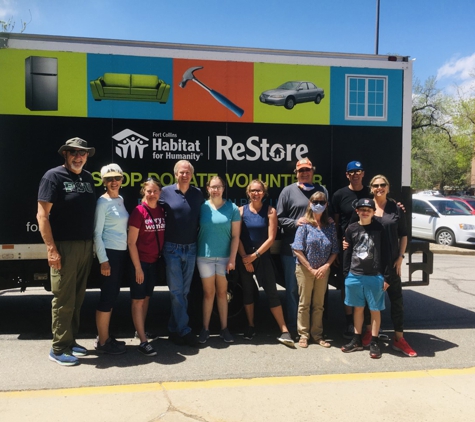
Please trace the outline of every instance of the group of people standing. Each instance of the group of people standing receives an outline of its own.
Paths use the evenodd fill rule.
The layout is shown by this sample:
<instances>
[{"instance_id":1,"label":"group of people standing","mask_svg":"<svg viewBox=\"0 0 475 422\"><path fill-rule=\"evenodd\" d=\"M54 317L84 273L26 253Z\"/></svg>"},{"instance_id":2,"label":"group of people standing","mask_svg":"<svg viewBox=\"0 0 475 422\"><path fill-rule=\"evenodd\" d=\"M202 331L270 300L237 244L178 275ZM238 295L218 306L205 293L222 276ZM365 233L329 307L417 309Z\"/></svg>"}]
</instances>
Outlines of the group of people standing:
<instances>
[{"instance_id":1,"label":"group of people standing","mask_svg":"<svg viewBox=\"0 0 475 422\"><path fill-rule=\"evenodd\" d=\"M224 198L225 182L220 176L214 176L206 183L207 201L199 189L191 185L194 169L187 160L178 161L174 168L176 183L162 188L158 180L149 177L141 186L142 199L129 216L119 192L123 179L122 169L115 163L102 167L101 174L105 192L96 202L92 175L83 168L95 150L79 137L67 141L58 151L65 161L63 165L47 171L40 182L37 216L41 233L47 248L53 294L52 309L53 342L48 359L69 367L79 363L77 356L84 356L88 351L76 342L79 325L79 314L93 257L93 238L101 274L101 292L96 311L97 336L94 347L99 353L120 354L126 351L125 342L117 340L109 332L111 314L120 290L121 278L129 271L132 319L140 342L138 350L147 357L157 354L149 342L151 335L145 331L145 321L160 265L164 265L171 299L171 312L168 328L171 340L177 344L194 346L206 343L210 336L209 325L215 297L221 326L220 336L227 344L235 341L227 326L228 300L227 273L238 270L243 290L245 310L248 322L243 338L251 340L256 334L254 319L254 291L256 283L263 288L268 298L270 309L281 332L278 341L293 348L295 339L303 349L311 342L327 348L331 345L324 339L322 319L325 295L332 266L337 262L346 227L351 220L350 197L362 195L351 182L362 178L364 171L359 161L348 164L349 193L336 192L333 198L333 219L329 211L329 196L326 188L313 182L314 168L308 157L298 161L296 167L297 182L282 189L276 209L266 204L267 186L260 180L253 180L245 190L250 203L239 207ZM385 275L392 307L391 313L396 331L393 348L411 356L416 356L403 337L402 296L400 270L407 242L403 213L387 195L390 183L380 174L371 183L376 205L374 220L380 219L387 237L391 264L384 268L379 260L375 272ZM203 326L197 338L188 324L188 297L196 263L203 284ZM282 237L281 255L286 289L286 317L280 302L276 286L276 267L270 252L280 226ZM348 321L353 346L344 351L360 350L367 345L367 336L361 333L362 318L358 301L354 320ZM370 344L377 342L376 324L372 324ZM360 292L367 299L363 283ZM354 244L347 244L352 254ZM350 166L360 165L357 171ZM381 254L381 243L376 242Z\"/></svg>"}]
</instances>

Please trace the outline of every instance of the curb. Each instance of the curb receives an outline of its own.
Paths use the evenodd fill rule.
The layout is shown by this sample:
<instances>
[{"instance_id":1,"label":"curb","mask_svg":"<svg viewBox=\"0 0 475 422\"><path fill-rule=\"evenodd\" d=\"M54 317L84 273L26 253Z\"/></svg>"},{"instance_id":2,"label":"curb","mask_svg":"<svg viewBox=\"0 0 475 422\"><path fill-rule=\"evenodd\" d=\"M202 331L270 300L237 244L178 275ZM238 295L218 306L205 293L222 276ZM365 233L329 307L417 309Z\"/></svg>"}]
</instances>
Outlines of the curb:
<instances>
[{"instance_id":1,"label":"curb","mask_svg":"<svg viewBox=\"0 0 475 422\"><path fill-rule=\"evenodd\" d=\"M458 247L454 247L442 245L434 244L431 243L429 247L431 251L435 254L461 255L475 256L475 249L467 249Z\"/></svg>"}]
</instances>

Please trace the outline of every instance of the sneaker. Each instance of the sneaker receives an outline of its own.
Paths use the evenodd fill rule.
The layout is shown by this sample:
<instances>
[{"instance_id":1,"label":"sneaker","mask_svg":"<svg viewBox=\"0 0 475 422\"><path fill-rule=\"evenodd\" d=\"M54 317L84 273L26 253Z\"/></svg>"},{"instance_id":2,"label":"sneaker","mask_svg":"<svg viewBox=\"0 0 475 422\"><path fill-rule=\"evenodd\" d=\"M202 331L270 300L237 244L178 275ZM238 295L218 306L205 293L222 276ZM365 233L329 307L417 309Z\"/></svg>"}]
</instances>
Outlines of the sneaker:
<instances>
[{"instance_id":1,"label":"sneaker","mask_svg":"<svg viewBox=\"0 0 475 422\"><path fill-rule=\"evenodd\" d=\"M289 332L283 332L280 337L277 338L278 341L283 344L289 347L294 348L295 348L295 344Z\"/></svg>"},{"instance_id":2,"label":"sneaker","mask_svg":"<svg viewBox=\"0 0 475 422\"><path fill-rule=\"evenodd\" d=\"M341 348L342 352L346 353L363 350L363 346L362 346L358 337L353 336L351 342L345 345Z\"/></svg>"},{"instance_id":3,"label":"sneaker","mask_svg":"<svg viewBox=\"0 0 475 422\"><path fill-rule=\"evenodd\" d=\"M365 348L370 346L372 338L372 333L368 329L362 337L362 346Z\"/></svg>"},{"instance_id":4,"label":"sneaker","mask_svg":"<svg viewBox=\"0 0 475 422\"><path fill-rule=\"evenodd\" d=\"M230 332L228 328L226 328L220 331L220 337L227 343L233 343L234 341L234 339Z\"/></svg>"},{"instance_id":5,"label":"sneaker","mask_svg":"<svg viewBox=\"0 0 475 422\"><path fill-rule=\"evenodd\" d=\"M121 345L125 346L126 344L126 342L125 341L121 341L117 340L114 336L110 336L111 341L119 345Z\"/></svg>"},{"instance_id":6,"label":"sneaker","mask_svg":"<svg viewBox=\"0 0 475 422\"><path fill-rule=\"evenodd\" d=\"M184 337L180 337L177 333L171 332L168 338L168 339L174 343L175 345L179 345L180 346L185 345L185 341Z\"/></svg>"},{"instance_id":7,"label":"sneaker","mask_svg":"<svg viewBox=\"0 0 475 422\"><path fill-rule=\"evenodd\" d=\"M256 336L256 331L254 326L248 326L244 333L244 339L251 340L252 340L253 337Z\"/></svg>"},{"instance_id":8,"label":"sneaker","mask_svg":"<svg viewBox=\"0 0 475 422\"><path fill-rule=\"evenodd\" d=\"M106 340L106 341L104 345L100 345L98 340L96 346L95 344L95 349L99 352L107 354L116 355L125 353L126 351L125 345L114 342L112 338L111 337Z\"/></svg>"},{"instance_id":9,"label":"sneaker","mask_svg":"<svg viewBox=\"0 0 475 422\"><path fill-rule=\"evenodd\" d=\"M148 342L142 342L138 347L138 351L147 356L151 357L157 355L157 353L153 348Z\"/></svg>"},{"instance_id":10,"label":"sneaker","mask_svg":"<svg viewBox=\"0 0 475 422\"><path fill-rule=\"evenodd\" d=\"M381 351L378 342L374 341L372 341L370 345L370 357L374 359L378 359L381 358Z\"/></svg>"},{"instance_id":11,"label":"sneaker","mask_svg":"<svg viewBox=\"0 0 475 422\"><path fill-rule=\"evenodd\" d=\"M197 338L190 330L190 332L186 334L183 338L185 344L191 347L197 347L199 343Z\"/></svg>"},{"instance_id":12,"label":"sneaker","mask_svg":"<svg viewBox=\"0 0 475 422\"><path fill-rule=\"evenodd\" d=\"M156 340L160 337L158 333L147 332L146 330L145 334L147 339L151 341L155 341ZM134 336L136 338L140 338L136 330ZM124 343L125 345L125 342Z\"/></svg>"},{"instance_id":13,"label":"sneaker","mask_svg":"<svg viewBox=\"0 0 475 422\"><path fill-rule=\"evenodd\" d=\"M351 324L348 324L344 333L343 332L343 337L346 339L353 339L354 334L355 334L354 330L354 326L351 322Z\"/></svg>"},{"instance_id":14,"label":"sneaker","mask_svg":"<svg viewBox=\"0 0 475 422\"><path fill-rule=\"evenodd\" d=\"M199 340L198 338L199 343L204 344L208 339L210 335L210 331L205 329L206 328L202 328L201 333L200 331Z\"/></svg>"},{"instance_id":15,"label":"sneaker","mask_svg":"<svg viewBox=\"0 0 475 422\"><path fill-rule=\"evenodd\" d=\"M49 355L49 360L50 360L59 364L63 366L73 366L79 364L79 359L71 354L67 352L66 352L59 354L55 354L51 348Z\"/></svg>"},{"instance_id":16,"label":"sneaker","mask_svg":"<svg viewBox=\"0 0 475 422\"><path fill-rule=\"evenodd\" d=\"M406 356L413 357L417 357L417 354L411 347L403 337L398 340L395 337L392 346L393 350L399 351L406 355Z\"/></svg>"},{"instance_id":17,"label":"sneaker","mask_svg":"<svg viewBox=\"0 0 475 422\"><path fill-rule=\"evenodd\" d=\"M74 344L71 347L72 355L77 356L86 356L87 354L87 349L84 347L76 343L72 343Z\"/></svg>"}]
</instances>

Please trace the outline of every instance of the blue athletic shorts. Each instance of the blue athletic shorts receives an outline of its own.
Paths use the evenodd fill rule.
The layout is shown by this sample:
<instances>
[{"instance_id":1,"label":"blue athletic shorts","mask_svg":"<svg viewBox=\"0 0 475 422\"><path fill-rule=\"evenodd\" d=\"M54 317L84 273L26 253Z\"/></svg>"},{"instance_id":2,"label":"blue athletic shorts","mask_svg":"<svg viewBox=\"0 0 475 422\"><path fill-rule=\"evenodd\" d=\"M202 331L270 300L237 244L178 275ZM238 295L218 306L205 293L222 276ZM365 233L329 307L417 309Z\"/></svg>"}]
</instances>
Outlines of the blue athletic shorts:
<instances>
[{"instance_id":1,"label":"blue athletic shorts","mask_svg":"<svg viewBox=\"0 0 475 422\"><path fill-rule=\"evenodd\" d=\"M229 258L215 257L197 257L197 265L201 278L207 278L215 276L216 274L225 277L226 275L226 268Z\"/></svg>"},{"instance_id":2,"label":"blue athletic shorts","mask_svg":"<svg viewBox=\"0 0 475 422\"><path fill-rule=\"evenodd\" d=\"M345 305L355 307L364 307L367 302L370 311L381 311L385 309L385 297L383 287L384 283L384 279L382 275L355 275L350 272L345 280Z\"/></svg>"}]
</instances>

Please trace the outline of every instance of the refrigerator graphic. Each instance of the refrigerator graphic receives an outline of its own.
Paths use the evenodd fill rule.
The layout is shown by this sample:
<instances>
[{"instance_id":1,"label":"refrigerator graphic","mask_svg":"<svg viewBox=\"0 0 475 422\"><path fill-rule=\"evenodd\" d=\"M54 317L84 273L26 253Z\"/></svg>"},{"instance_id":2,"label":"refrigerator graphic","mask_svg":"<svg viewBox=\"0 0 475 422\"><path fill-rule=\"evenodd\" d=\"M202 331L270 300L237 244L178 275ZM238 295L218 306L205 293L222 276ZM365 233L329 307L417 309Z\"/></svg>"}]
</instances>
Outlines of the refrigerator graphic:
<instances>
[{"instance_id":1,"label":"refrigerator graphic","mask_svg":"<svg viewBox=\"0 0 475 422\"><path fill-rule=\"evenodd\" d=\"M58 71L57 58L44 57L38 56L31 56L25 59L25 104L28 109L32 111L51 111L58 110Z\"/></svg>"}]
</instances>

